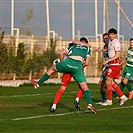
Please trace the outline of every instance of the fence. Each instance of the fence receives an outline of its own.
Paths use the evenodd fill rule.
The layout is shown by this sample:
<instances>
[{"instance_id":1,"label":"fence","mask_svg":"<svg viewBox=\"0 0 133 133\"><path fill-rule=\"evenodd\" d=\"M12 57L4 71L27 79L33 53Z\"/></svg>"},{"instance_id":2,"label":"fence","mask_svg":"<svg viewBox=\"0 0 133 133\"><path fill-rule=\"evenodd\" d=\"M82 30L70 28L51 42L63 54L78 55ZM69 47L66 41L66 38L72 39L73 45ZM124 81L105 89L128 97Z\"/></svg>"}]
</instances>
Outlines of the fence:
<instances>
[{"instance_id":1,"label":"fence","mask_svg":"<svg viewBox=\"0 0 133 133\"><path fill-rule=\"evenodd\" d=\"M47 37L47 36L14 36L10 36L6 35L3 40L7 45L8 43L8 47L14 43L16 47L16 49L17 51L18 43L24 43L25 47L25 51L27 54L28 52L31 57L33 53L34 52L40 54L47 50L47 49L50 45L50 43ZM88 65L85 69L85 76L90 77L99 77L101 75L101 71L99 71L100 66L102 65L103 59L102 53L99 53L95 52L96 46L101 48L103 47L103 43L101 39L101 38L96 41L94 38L89 38L90 44L92 45L91 50L92 48L91 58L89 66ZM58 37L60 38L55 38L56 42L56 51L57 53L68 46L68 43L72 42L70 38L66 38ZM123 59L125 58L127 49L129 45L129 42L127 41L121 41L122 50L121 55L121 59ZM61 74L58 74L53 76L60 78L61 76ZM43 74L45 70L40 74L39 73L39 77ZM31 74L30 77L31 79Z\"/></svg>"}]
</instances>

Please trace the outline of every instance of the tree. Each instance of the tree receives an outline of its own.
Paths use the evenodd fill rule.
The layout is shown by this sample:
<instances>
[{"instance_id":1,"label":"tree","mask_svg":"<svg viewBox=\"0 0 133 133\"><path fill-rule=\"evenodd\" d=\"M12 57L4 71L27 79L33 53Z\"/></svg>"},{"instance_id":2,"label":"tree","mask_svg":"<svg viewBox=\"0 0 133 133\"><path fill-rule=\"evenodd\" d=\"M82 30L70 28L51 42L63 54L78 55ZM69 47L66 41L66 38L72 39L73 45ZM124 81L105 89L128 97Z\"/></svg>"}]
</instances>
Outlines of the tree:
<instances>
[{"instance_id":1,"label":"tree","mask_svg":"<svg viewBox=\"0 0 133 133\"><path fill-rule=\"evenodd\" d=\"M42 56L42 57L44 60L43 59L43 64L48 68L51 66L54 59L58 58L58 56L56 52L55 51L56 45L56 41L55 41L52 39L50 39L50 47L45 51L44 52Z\"/></svg>"},{"instance_id":2,"label":"tree","mask_svg":"<svg viewBox=\"0 0 133 133\"><path fill-rule=\"evenodd\" d=\"M4 37L4 30L0 36L0 49L1 49ZM1 60L1 51L0 53L0 62Z\"/></svg>"},{"instance_id":3,"label":"tree","mask_svg":"<svg viewBox=\"0 0 133 133\"><path fill-rule=\"evenodd\" d=\"M24 70L25 60L26 54L25 56L24 44L23 43L19 43L17 52L17 56L15 57L14 64L14 71L16 75L21 77L24 76L25 72Z\"/></svg>"},{"instance_id":4,"label":"tree","mask_svg":"<svg viewBox=\"0 0 133 133\"><path fill-rule=\"evenodd\" d=\"M15 51L13 47L11 46L9 50L9 52L8 56L9 54L8 59L8 64L7 68L8 74L13 74L15 71L14 67L15 69L14 64L15 66Z\"/></svg>"},{"instance_id":5,"label":"tree","mask_svg":"<svg viewBox=\"0 0 133 133\"><path fill-rule=\"evenodd\" d=\"M25 71L28 75L31 71L33 75L35 73L40 73L41 71L41 69L42 71L44 67L43 64L43 60L42 55L38 55L35 53L33 53L33 57L28 60L27 61L25 69Z\"/></svg>"},{"instance_id":6,"label":"tree","mask_svg":"<svg viewBox=\"0 0 133 133\"><path fill-rule=\"evenodd\" d=\"M34 17L34 13L32 9L27 8L26 11L26 17L22 22L24 25L28 27L29 25L29 21ZM27 35L31 35L31 33L29 29L27 27L24 31L24 34Z\"/></svg>"},{"instance_id":7,"label":"tree","mask_svg":"<svg viewBox=\"0 0 133 133\"><path fill-rule=\"evenodd\" d=\"M5 74L9 71L7 70L8 62L8 52L7 47L5 43L2 43L0 51L1 55L0 68L0 73L3 74L4 74L5 77Z\"/></svg>"}]
</instances>

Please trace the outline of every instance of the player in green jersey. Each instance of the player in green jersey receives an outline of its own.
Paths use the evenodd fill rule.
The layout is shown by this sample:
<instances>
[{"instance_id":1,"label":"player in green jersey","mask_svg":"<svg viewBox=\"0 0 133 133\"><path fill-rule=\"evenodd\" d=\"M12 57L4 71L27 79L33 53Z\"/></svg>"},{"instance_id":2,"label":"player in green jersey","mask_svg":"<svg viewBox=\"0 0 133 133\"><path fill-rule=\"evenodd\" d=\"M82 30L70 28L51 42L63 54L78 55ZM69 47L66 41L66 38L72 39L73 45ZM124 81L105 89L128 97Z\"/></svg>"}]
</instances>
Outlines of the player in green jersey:
<instances>
[{"instance_id":1,"label":"player in green jersey","mask_svg":"<svg viewBox=\"0 0 133 133\"><path fill-rule=\"evenodd\" d=\"M102 65L103 66L99 69L103 70L102 73L101 77L99 81L100 91L102 97L102 101L97 103L97 104L101 104L101 102L105 102L106 100L106 94L105 90L106 86L106 78L105 73L108 68L109 64L104 65L106 66ZM108 60L109 56L108 55L108 50L107 52L108 47L109 37L108 33L104 33L103 36L103 40L104 44L103 49L98 49L95 51L102 52L103 52L103 56L105 61Z\"/></svg>"},{"instance_id":2,"label":"player in green jersey","mask_svg":"<svg viewBox=\"0 0 133 133\"><path fill-rule=\"evenodd\" d=\"M132 99L133 97L133 91L131 86L129 82L128 82L131 78L132 76L133 78L133 38L131 38L130 41L130 48L129 46L127 55L126 60L122 61L121 64L124 64L126 61L126 65L122 73L122 79L120 85L121 90L123 91L126 86L129 91L130 92L129 95L128 99Z\"/></svg>"},{"instance_id":3,"label":"player in green jersey","mask_svg":"<svg viewBox=\"0 0 133 133\"><path fill-rule=\"evenodd\" d=\"M67 48L68 53L68 57L63 61L51 66L51 68L42 76L38 82L31 80L32 84L33 84L35 89L38 89L43 83L44 82L49 79L51 75L55 72L66 73L70 73L71 75L78 84L79 82L79 84L81 88L84 92L84 95L86 99L87 103L87 109L96 114L96 111L92 105L92 101L90 93L90 91L87 85L86 78L82 70L82 64L85 59L87 55L90 51L89 47L85 46L86 42L87 44L87 39L84 37L79 40L83 43L80 44L76 44L72 46Z\"/></svg>"}]
</instances>

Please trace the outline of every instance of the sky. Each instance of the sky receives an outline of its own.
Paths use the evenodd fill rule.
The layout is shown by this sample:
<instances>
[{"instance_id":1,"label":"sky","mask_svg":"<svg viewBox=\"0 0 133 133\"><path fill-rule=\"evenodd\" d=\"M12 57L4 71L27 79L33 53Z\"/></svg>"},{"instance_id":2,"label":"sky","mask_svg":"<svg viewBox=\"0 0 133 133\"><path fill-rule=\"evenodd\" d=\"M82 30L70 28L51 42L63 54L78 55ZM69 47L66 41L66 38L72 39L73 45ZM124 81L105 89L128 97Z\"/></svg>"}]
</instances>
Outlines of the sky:
<instances>
[{"instance_id":1,"label":"sky","mask_svg":"<svg viewBox=\"0 0 133 133\"><path fill-rule=\"evenodd\" d=\"M46 1L44 0L14 0L15 4L15 10L14 27L16 28L20 28L20 33L21 35L24 28L28 28L31 32L31 34L41 36L45 36L47 32L46 7ZM72 20L71 13L72 15L71 8L71 0L49 0L49 4L50 24L50 30L54 30L58 35L67 38L71 38L72 34ZM75 35L77 35L79 30L81 35L82 36L91 36L91 37L95 36L95 13L94 0L75 0ZM6 34L10 34L11 18L11 0L0 0L0 28L6 32ZM108 18L108 27L106 27L106 31L108 31L108 29L112 27L117 29L117 6L114 0L108 0L109 5L108 10L109 11ZM127 21L122 13L119 15L121 16L120 23L120 34L125 37L125 39L129 40L129 38L133 36L133 29L129 23ZM133 1L131 0L119 0L121 1L121 5L124 10L129 18L132 22L133 24ZM98 34L103 34L103 0L98 0ZM28 9L33 10L33 13L34 17L32 18L25 25L23 22L26 18L26 10Z\"/></svg>"}]
</instances>

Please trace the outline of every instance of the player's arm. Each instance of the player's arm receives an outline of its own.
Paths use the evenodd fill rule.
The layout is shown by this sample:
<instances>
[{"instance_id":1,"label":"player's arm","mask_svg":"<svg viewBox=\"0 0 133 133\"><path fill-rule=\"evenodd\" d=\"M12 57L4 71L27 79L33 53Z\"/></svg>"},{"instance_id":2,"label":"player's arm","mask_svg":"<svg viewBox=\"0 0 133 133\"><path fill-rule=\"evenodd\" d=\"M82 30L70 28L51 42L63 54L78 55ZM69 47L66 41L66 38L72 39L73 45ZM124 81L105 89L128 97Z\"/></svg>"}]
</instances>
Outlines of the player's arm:
<instances>
[{"instance_id":1,"label":"player's arm","mask_svg":"<svg viewBox=\"0 0 133 133\"><path fill-rule=\"evenodd\" d=\"M74 44L78 44L83 45L87 47L91 47L92 46L88 43L84 43L79 41L73 40L72 43Z\"/></svg>"},{"instance_id":2,"label":"player's arm","mask_svg":"<svg viewBox=\"0 0 133 133\"><path fill-rule=\"evenodd\" d=\"M104 65L112 61L114 61L114 60L119 58L120 56L120 51L116 51L116 54L112 57L107 60L103 63Z\"/></svg>"},{"instance_id":3,"label":"player's arm","mask_svg":"<svg viewBox=\"0 0 133 133\"><path fill-rule=\"evenodd\" d=\"M127 60L126 59L122 61L121 60L120 64L123 65L125 64Z\"/></svg>"},{"instance_id":4,"label":"player's arm","mask_svg":"<svg viewBox=\"0 0 133 133\"><path fill-rule=\"evenodd\" d=\"M107 52L109 50L107 49L102 49L98 48L94 51L99 52Z\"/></svg>"},{"instance_id":5,"label":"player's arm","mask_svg":"<svg viewBox=\"0 0 133 133\"><path fill-rule=\"evenodd\" d=\"M63 49L59 54L60 61L62 62L64 59L65 54L67 57L68 53L68 50L67 49Z\"/></svg>"},{"instance_id":6,"label":"player's arm","mask_svg":"<svg viewBox=\"0 0 133 133\"><path fill-rule=\"evenodd\" d=\"M83 62L83 67L85 67L89 65L90 61L90 56L87 56L87 57L84 63Z\"/></svg>"}]
</instances>

